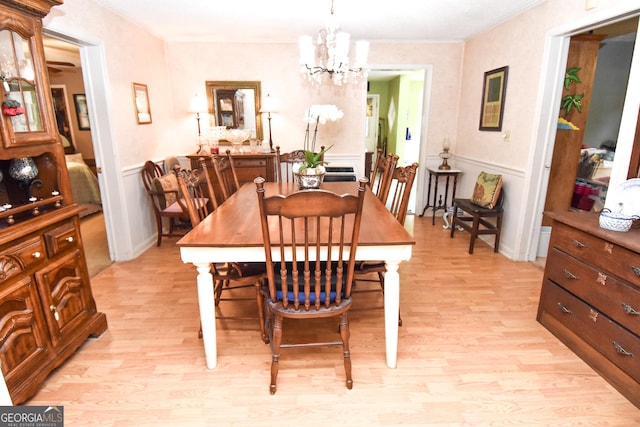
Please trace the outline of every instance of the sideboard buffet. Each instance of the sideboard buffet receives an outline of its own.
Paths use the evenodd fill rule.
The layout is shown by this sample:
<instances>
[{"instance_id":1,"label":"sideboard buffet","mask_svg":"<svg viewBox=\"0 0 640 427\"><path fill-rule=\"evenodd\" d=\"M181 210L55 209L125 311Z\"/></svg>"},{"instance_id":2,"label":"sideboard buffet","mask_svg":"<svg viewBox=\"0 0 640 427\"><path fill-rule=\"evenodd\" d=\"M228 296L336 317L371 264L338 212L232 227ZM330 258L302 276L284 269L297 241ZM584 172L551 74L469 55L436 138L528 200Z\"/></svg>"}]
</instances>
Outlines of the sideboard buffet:
<instances>
[{"instance_id":1,"label":"sideboard buffet","mask_svg":"<svg viewBox=\"0 0 640 427\"><path fill-rule=\"evenodd\" d=\"M537 320L634 404L640 408L640 229L634 228L627 232L610 231L599 227L598 215L590 212L555 212L546 214L552 219L552 231L538 311Z\"/></svg>"},{"instance_id":2,"label":"sideboard buffet","mask_svg":"<svg viewBox=\"0 0 640 427\"><path fill-rule=\"evenodd\" d=\"M57 131L42 42L42 20L54 6L62 4L62 0L1 0L0 5L0 78L2 82L2 111L0 118L0 362L4 381L13 404L23 403L36 393L50 372L64 362L91 336L97 337L107 329L106 315L97 311L92 293L80 229L79 213L83 210L73 199L61 141Z\"/></svg>"}]
</instances>

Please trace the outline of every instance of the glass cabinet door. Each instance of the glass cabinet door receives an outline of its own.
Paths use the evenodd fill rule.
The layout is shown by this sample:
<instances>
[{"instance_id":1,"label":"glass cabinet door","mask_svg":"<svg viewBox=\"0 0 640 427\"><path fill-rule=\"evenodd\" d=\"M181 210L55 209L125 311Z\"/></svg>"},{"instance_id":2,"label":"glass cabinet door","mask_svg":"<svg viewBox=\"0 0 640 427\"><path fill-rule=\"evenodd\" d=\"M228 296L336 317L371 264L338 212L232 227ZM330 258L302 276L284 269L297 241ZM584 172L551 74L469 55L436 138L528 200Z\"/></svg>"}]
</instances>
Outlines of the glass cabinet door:
<instances>
[{"instance_id":1,"label":"glass cabinet door","mask_svg":"<svg viewBox=\"0 0 640 427\"><path fill-rule=\"evenodd\" d=\"M5 29L0 31L0 79L2 83L2 111L3 121L6 129L3 133L5 138L4 145L8 147L34 141L35 133L46 131L43 120L42 101L39 96L38 84L42 84L34 64L34 54L31 47L30 38L25 38L16 32Z\"/></svg>"}]
</instances>

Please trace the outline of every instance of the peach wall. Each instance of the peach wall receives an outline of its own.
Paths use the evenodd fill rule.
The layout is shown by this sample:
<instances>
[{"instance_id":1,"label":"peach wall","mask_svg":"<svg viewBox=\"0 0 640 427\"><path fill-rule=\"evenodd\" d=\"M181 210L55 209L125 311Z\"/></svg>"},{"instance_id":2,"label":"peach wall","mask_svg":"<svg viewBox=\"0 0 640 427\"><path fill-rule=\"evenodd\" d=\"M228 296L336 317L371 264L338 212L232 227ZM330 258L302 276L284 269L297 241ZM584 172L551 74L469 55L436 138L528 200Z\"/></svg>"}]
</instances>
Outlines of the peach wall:
<instances>
[{"instance_id":1,"label":"peach wall","mask_svg":"<svg viewBox=\"0 0 640 427\"><path fill-rule=\"evenodd\" d=\"M603 9L612 9L621 5L635 3L629 0L601 1L597 9L585 11L585 0L549 0L523 14L514 18L503 24L466 42L461 83L460 116L457 125L458 141L454 151L456 155L524 171L529 160L531 145L536 143L532 138L539 89L541 68L543 61L546 34L549 30L582 20L590 14L601 13ZM503 141L502 132L478 131L483 77L483 72L509 65L509 71L503 125L503 130L511 131L511 142Z\"/></svg>"},{"instance_id":2,"label":"peach wall","mask_svg":"<svg viewBox=\"0 0 640 427\"><path fill-rule=\"evenodd\" d=\"M264 97L268 93L278 101L279 113L272 115L272 132L274 145L280 145L283 152L302 147L305 125L302 119L306 108L312 104L334 104L344 111L344 116L340 121L327 123L318 129L318 144L327 145L335 144L328 156L343 154L358 155L364 152L364 104L366 97L366 87L364 83L338 87L331 85L312 86L298 73L298 43L284 44L225 44L203 43L167 43L167 62L171 79L174 83L171 90L175 105L175 115L179 122L176 127L177 139L181 145L192 151L195 147L196 127L194 116L185 111L194 93L205 94L205 80L260 80ZM372 68L379 64L407 65L422 64L434 64L434 88L432 94L432 133L440 142L446 132L453 132L455 122L460 68L462 56L462 44L403 44L373 43L370 52L370 63ZM266 137L268 126L264 119L263 127ZM432 151L435 155L440 149L436 147Z\"/></svg>"},{"instance_id":3,"label":"peach wall","mask_svg":"<svg viewBox=\"0 0 640 427\"><path fill-rule=\"evenodd\" d=\"M119 17L93 1L79 0L65 0L62 6L54 7L44 22L45 28L63 33L94 44L103 46L107 70L110 101L110 123L119 156L120 165L124 167L141 163L150 158L162 158L169 152L173 142L173 109L170 91L168 89L171 85L166 67L163 41L135 25ZM133 82L148 84L151 106L152 124L138 126L134 110L132 87Z\"/></svg>"},{"instance_id":4,"label":"peach wall","mask_svg":"<svg viewBox=\"0 0 640 427\"><path fill-rule=\"evenodd\" d=\"M383 65L406 66L419 65L423 66L432 65L431 86L428 109L422 112L427 115L428 131L426 135L422 135L423 145L426 145L426 155L436 155L440 152L443 139L447 134L451 138L455 136L460 92L460 84L464 47L464 43L372 43L369 58L370 68L376 68Z\"/></svg>"},{"instance_id":5,"label":"peach wall","mask_svg":"<svg viewBox=\"0 0 640 427\"><path fill-rule=\"evenodd\" d=\"M474 178L480 170L502 173L508 195L505 207L506 211L500 250L512 259L522 260L535 258L542 206L538 202L546 190L544 167L545 152L554 140L540 129L547 125L556 128L552 123L542 123L541 117L557 117L557 107L545 105L540 101L550 96L542 90L548 90L551 84L547 79L551 66L542 67L547 60L554 65L561 58L550 57L546 49L549 36L581 31L607 19L639 9L636 0L600 1L597 8L587 11L583 0L549 0L489 31L466 42L461 85L460 112L458 123L458 142L454 151L457 163L465 172L459 189L468 194L472 190ZM503 132L478 131L483 72L506 65L510 66L504 114L503 131L510 131L510 142L503 141ZM624 158L622 147L631 145L632 138L620 138L618 157ZM558 89L562 83L560 77L557 83ZM637 116L637 107L631 108ZM544 114L556 109L554 114Z\"/></svg>"},{"instance_id":6,"label":"peach wall","mask_svg":"<svg viewBox=\"0 0 640 427\"><path fill-rule=\"evenodd\" d=\"M55 7L45 21L45 28L103 47L108 92L110 140L102 143L113 145L116 167L114 210L126 206L128 217L114 222L123 227L118 235L129 240L130 253L135 254L153 239L153 230L145 228L145 197L141 192L136 168L149 158L159 160L168 155L185 154L195 151L196 118L186 110L195 91L204 94L206 80L261 80L263 96L269 93L280 102L280 111L272 120L274 142L287 151L301 146L304 134L303 113L310 104L329 103L338 105L346 114L342 120L322 126L318 135L318 144L336 144L327 156L362 155L364 150L364 123L365 85L337 87L331 85L312 87L298 75L297 44L274 44L166 43L132 23L126 21L91 0L65 0L64 5ZM637 0L601 0L598 9L585 12L583 0L548 0L538 6L465 43L372 43L369 58L371 68L430 68L430 90L425 112L426 132L422 134L423 152L420 159L435 161L445 134L450 136L454 155L471 163L467 175L472 176L478 163L514 172L513 187L520 198L534 197L527 186L528 163L534 146L534 128L546 34L550 29L577 22L606 10L629 9ZM505 109L504 129L511 130L511 142L504 142L499 133L478 131L479 111L483 72L505 65L510 66ZM131 82L148 84L153 124L137 125L133 109ZM522 238L521 200L515 200L503 246L519 259L517 239ZM466 190L463 177L461 191Z\"/></svg>"}]
</instances>

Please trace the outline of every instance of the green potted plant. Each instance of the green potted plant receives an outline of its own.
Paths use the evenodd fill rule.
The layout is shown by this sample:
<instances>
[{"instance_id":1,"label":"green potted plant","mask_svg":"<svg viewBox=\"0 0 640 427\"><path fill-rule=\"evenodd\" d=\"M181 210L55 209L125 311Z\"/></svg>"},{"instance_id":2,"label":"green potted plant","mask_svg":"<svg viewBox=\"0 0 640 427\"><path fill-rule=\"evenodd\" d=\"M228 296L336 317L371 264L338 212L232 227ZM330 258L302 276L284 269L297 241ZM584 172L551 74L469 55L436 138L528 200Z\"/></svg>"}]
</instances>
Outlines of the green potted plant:
<instances>
[{"instance_id":1,"label":"green potted plant","mask_svg":"<svg viewBox=\"0 0 640 427\"><path fill-rule=\"evenodd\" d=\"M328 120L335 121L343 117L343 112L334 105L313 105L306 110L304 120L307 124L305 134L303 153L304 153L304 160L294 165L293 170L302 189L315 188L319 188L322 183L326 173L324 155L332 146L332 145L316 153L315 148L318 128L319 124L325 124ZM315 122L315 127L312 139L310 137L310 125Z\"/></svg>"}]
</instances>

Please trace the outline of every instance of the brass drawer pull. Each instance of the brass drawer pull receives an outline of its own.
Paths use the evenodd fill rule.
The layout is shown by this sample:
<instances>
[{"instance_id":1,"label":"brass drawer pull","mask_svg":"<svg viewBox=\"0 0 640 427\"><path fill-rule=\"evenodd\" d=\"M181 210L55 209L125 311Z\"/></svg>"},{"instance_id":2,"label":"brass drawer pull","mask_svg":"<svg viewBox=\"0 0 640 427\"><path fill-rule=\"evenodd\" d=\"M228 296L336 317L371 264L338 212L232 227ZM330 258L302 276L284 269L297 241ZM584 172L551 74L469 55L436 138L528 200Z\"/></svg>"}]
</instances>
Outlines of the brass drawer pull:
<instances>
[{"instance_id":1,"label":"brass drawer pull","mask_svg":"<svg viewBox=\"0 0 640 427\"><path fill-rule=\"evenodd\" d=\"M74 241L74 237L72 236L68 236L65 240L70 243L72 243Z\"/></svg>"},{"instance_id":2,"label":"brass drawer pull","mask_svg":"<svg viewBox=\"0 0 640 427\"><path fill-rule=\"evenodd\" d=\"M574 239L571 243L575 246L581 248L583 248L587 246L578 240Z\"/></svg>"},{"instance_id":3,"label":"brass drawer pull","mask_svg":"<svg viewBox=\"0 0 640 427\"><path fill-rule=\"evenodd\" d=\"M57 308L55 305L50 305L50 310L53 314L56 321L59 321L59 316Z\"/></svg>"},{"instance_id":4,"label":"brass drawer pull","mask_svg":"<svg viewBox=\"0 0 640 427\"><path fill-rule=\"evenodd\" d=\"M640 267L635 266L631 266L631 269L636 276L640 277Z\"/></svg>"},{"instance_id":5,"label":"brass drawer pull","mask_svg":"<svg viewBox=\"0 0 640 427\"><path fill-rule=\"evenodd\" d=\"M623 302L621 304L626 314L635 315L640 315L640 312L635 309L631 306Z\"/></svg>"},{"instance_id":6,"label":"brass drawer pull","mask_svg":"<svg viewBox=\"0 0 640 427\"><path fill-rule=\"evenodd\" d=\"M42 258L40 257L42 256L41 252L37 251L33 253L32 252L32 257L36 259Z\"/></svg>"},{"instance_id":7,"label":"brass drawer pull","mask_svg":"<svg viewBox=\"0 0 640 427\"><path fill-rule=\"evenodd\" d=\"M565 269L564 272L565 277L569 278L570 279L579 279L579 276L574 275L574 274L569 271Z\"/></svg>"},{"instance_id":8,"label":"brass drawer pull","mask_svg":"<svg viewBox=\"0 0 640 427\"><path fill-rule=\"evenodd\" d=\"M572 311L568 308L566 307L561 303L559 301L558 305L559 309L564 313L568 314L572 314Z\"/></svg>"},{"instance_id":9,"label":"brass drawer pull","mask_svg":"<svg viewBox=\"0 0 640 427\"><path fill-rule=\"evenodd\" d=\"M629 352L626 350L620 345L617 342L613 341L612 343L617 353L624 356L633 357L633 353Z\"/></svg>"}]
</instances>

